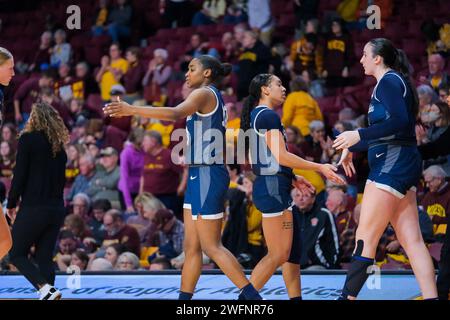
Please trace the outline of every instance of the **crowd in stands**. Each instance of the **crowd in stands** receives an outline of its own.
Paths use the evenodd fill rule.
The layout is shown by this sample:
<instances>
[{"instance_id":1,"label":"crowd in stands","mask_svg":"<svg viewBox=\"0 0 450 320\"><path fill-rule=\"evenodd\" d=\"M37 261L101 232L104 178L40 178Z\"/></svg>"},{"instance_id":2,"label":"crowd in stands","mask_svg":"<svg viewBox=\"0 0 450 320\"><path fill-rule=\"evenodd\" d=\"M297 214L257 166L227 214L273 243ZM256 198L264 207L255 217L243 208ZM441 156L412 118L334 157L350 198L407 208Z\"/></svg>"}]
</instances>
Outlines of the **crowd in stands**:
<instances>
[{"instance_id":1,"label":"crowd in stands","mask_svg":"<svg viewBox=\"0 0 450 320\"><path fill-rule=\"evenodd\" d=\"M10 49L15 56L17 74L11 86L5 89L5 123L2 128L0 147L0 197L3 202L10 185L15 163L16 138L29 116L32 104L42 99L51 104L60 114L71 133L71 140L66 149L68 155L65 195L67 215L58 238L54 261L59 270L66 271L71 264L90 271L180 269L183 264L183 244L184 234L182 204L187 181L187 169L181 160L175 164L171 159L171 133L186 124L133 117L106 118L102 111L103 104L119 98L132 104L173 107L189 94L190 90L184 83L184 74L191 59L203 54L209 54L233 65L233 73L219 85L228 111L228 129L239 129L242 100L247 96L250 81L258 73L273 73L280 77L289 93L284 104L277 110L285 127L290 151L308 160L337 164L340 156L332 147L332 142L338 133L367 125L366 115L371 91L375 83L364 76L359 61L364 44L371 38L383 36L391 39L408 54L420 101L420 113L416 132L418 145L424 161L423 182L418 188L418 208L422 233L437 266L450 214L450 133L449 76L450 24L448 16L437 14L433 20L429 13L450 12L448 1L436 0L416 3L413 8L404 0L353 1L185 0L128 1L120 0L80 1L84 24L82 30L68 31L57 13L67 1L37 0L27 17L37 19L33 12L44 7L49 13L41 23L32 23L38 33L12 25L16 16L23 17L26 13L1 14L0 45ZM302 219L302 269L318 270L346 268L352 255L361 199L368 170L367 153L354 154L357 176L347 179L347 186L334 185L315 172L294 170L314 184L316 192L311 196L292 190L294 210ZM266 252L261 215L252 202L252 185L255 178L245 165L228 165L231 179L222 241L245 268L252 268ZM393 231L389 226L379 243L376 260L378 265L386 269L411 269L409 261ZM382 9L381 30L366 29L368 3L378 4ZM22 48L11 40L34 33L34 38ZM214 262L204 255L204 268L214 268ZM15 270L6 257L2 263L2 269ZM234 135L227 135L227 142L232 147L237 142ZM402 9L411 13L405 19Z\"/></svg>"}]
</instances>

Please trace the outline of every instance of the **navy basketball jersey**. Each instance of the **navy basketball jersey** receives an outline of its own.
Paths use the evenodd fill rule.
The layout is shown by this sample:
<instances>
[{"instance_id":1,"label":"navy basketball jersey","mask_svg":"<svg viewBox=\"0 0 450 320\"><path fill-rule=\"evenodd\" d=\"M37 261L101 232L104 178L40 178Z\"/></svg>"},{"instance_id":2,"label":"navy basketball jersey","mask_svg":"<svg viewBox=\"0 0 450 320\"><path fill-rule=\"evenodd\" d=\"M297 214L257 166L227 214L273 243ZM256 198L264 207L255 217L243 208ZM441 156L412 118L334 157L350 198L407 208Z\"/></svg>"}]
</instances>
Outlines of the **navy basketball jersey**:
<instances>
[{"instance_id":1,"label":"navy basketball jersey","mask_svg":"<svg viewBox=\"0 0 450 320\"><path fill-rule=\"evenodd\" d=\"M250 143L249 147L250 151L250 158L253 172L257 175L269 175L284 174L289 176L293 176L292 169L285 166L281 166L277 161L268 147L266 142L265 133L266 132L273 129L279 130L283 135L285 143L287 141L285 131L278 114L266 106L262 105L254 108L250 115L250 120L252 131L250 137Z\"/></svg>"},{"instance_id":2,"label":"navy basketball jersey","mask_svg":"<svg viewBox=\"0 0 450 320\"><path fill-rule=\"evenodd\" d=\"M369 128L359 129L359 131L362 139L367 140L370 145L381 143L386 143L415 144L415 116L412 110L413 97L410 89L401 75L393 71L388 71L380 80L374 88L371 98L368 114Z\"/></svg>"},{"instance_id":3,"label":"navy basketball jersey","mask_svg":"<svg viewBox=\"0 0 450 320\"><path fill-rule=\"evenodd\" d=\"M187 139L187 153L186 160L188 165L200 165L223 164L225 163L224 155L225 137L227 118L227 114L221 94L219 90L210 84L206 88L212 91L216 98L216 105L213 111L207 114L202 114L197 112L187 117L186 127Z\"/></svg>"}]
</instances>

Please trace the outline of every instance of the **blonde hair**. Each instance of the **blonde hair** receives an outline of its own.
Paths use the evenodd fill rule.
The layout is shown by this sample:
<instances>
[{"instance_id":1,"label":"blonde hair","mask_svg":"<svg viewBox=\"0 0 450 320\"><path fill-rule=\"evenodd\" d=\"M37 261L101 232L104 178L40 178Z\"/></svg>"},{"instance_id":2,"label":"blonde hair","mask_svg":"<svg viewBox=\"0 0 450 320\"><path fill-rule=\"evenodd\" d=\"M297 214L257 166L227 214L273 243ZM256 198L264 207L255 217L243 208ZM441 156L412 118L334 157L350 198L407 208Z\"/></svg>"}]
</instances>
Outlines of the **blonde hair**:
<instances>
[{"instance_id":1,"label":"blonde hair","mask_svg":"<svg viewBox=\"0 0 450 320\"><path fill-rule=\"evenodd\" d=\"M146 210L151 209L156 211L160 209L165 209L165 205L157 198L152 194L148 192L144 192L144 193L138 195L135 200L135 205L141 204L145 211Z\"/></svg>"},{"instance_id":2,"label":"blonde hair","mask_svg":"<svg viewBox=\"0 0 450 320\"><path fill-rule=\"evenodd\" d=\"M24 133L35 131L42 131L46 136L51 144L52 154L54 158L58 152L64 149L65 144L69 143L69 133L59 113L50 105L44 102L39 102L34 104L33 105L30 117L20 135Z\"/></svg>"},{"instance_id":3,"label":"blonde hair","mask_svg":"<svg viewBox=\"0 0 450 320\"><path fill-rule=\"evenodd\" d=\"M8 60L13 58L13 56L10 51L3 47L0 47L0 65L2 65Z\"/></svg>"}]
</instances>

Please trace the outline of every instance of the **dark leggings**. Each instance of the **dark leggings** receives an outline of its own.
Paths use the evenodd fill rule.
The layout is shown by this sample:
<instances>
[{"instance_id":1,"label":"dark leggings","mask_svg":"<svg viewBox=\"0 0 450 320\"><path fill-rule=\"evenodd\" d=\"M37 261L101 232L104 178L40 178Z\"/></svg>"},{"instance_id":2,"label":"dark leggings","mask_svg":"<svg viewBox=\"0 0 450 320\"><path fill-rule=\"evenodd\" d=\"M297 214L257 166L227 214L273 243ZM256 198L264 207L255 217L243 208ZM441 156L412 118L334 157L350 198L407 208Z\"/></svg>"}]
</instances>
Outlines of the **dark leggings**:
<instances>
[{"instance_id":1,"label":"dark leggings","mask_svg":"<svg viewBox=\"0 0 450 320\"><path fill-rule=\"evenodd\" d=\"M450 243L445 243L442 249L441 253L441 257L439 265L439 273L437 279L437 286L439 298L441 300L448 300L449 293L450 289Z\"/></svg>"},{"instance_id":2,"label":"dark leggings","mask_svg":"<svg viewBox=\"0 0 450 320\"><path fill-rule=\"evenodd\" d=\"M34 207L23 207L17 212L17 216L12 229L12 233L13 245L10 254L11 263L19 270L34 287L38 290L40 286L47 284L54 285L55 277L55 271L53 261L53 255L59 231L65 217L65 207L41 206ZM35 246L35 259L37 266L29 259L29 253L33 243Z\"/></svg>"}]
</instances>

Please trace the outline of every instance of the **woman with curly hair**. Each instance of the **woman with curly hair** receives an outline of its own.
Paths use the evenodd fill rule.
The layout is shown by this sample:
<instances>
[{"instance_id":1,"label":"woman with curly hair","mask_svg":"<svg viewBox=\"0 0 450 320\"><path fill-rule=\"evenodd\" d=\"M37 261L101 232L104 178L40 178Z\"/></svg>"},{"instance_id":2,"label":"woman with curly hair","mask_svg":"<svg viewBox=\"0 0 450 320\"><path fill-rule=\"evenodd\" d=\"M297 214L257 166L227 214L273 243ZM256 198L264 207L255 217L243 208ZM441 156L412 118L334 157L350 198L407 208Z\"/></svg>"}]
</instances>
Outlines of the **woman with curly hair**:
<instances>
[{"instance_id":1,"label":"woman with curly hair","mask_svg":"<svg viewBox=\"0 0 450 320\"><path fill-rule=\"evenodd\" d=\"M52 257L59 230L64 220L65 212L63 196L63 192L65 181L65 169L67 158L64 145L69 141L69 133L57 111L51 106L43 101L33 105L30 117L20 135L18 143L16 163L14 170L12 183L8 198L7 213L13 223L12 232L13 245L9 255L12 263L33 285L38 290L41 300L55 300L61 298L61 292L54 287L55 273ZM30 261L28 254L33 243L35 247L34 260L37 266ZM16 214L19 198L20 200L20 208Z\"/></svg>"}]
</instances>

